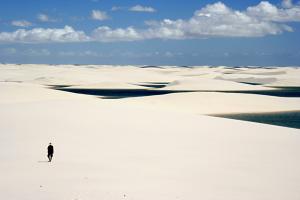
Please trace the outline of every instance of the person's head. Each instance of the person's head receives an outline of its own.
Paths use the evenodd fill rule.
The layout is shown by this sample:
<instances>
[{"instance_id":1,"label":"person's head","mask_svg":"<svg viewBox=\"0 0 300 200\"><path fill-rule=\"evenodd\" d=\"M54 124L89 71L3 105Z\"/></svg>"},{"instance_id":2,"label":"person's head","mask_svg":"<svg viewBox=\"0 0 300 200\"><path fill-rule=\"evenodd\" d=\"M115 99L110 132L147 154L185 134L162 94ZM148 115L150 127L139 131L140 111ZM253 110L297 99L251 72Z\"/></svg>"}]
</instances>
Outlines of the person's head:
<instances>
[{"instance_id":1,"label":"person's head","mask_svg":"<svg viewBox=\"0 0 300 200\"><path fill-rule=\"evenodd\" d=\"M49 143L49 145L52 145L52 143Z\"/></svg>"}]
</instances>

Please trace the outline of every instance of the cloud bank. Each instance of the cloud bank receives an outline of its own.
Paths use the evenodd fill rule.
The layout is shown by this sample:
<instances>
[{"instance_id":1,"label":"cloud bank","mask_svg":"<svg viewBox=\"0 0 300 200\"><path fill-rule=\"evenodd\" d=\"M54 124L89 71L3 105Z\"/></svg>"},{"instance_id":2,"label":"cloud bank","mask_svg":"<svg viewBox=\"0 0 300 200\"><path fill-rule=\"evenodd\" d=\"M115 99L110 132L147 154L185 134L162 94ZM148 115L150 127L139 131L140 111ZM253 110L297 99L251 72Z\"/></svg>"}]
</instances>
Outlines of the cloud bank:
<instances>
[{"instance_id":1,"label":"cloud bank","mask_svg":"<svg viewBox=\"0 0 300 200\"><path fill-rule=\"evenodd\" d=\"M276 35L285 32L292 32L293 28L286 24L288 22L300 22L300 4L293 4L291 0L284 0L280 8L266 1L262 1L258 5L249 7L242 11L232 9L221 2L207 5L199 10L195 11L193 15L190 19L181 19L175 20L165 19L161 21L150 21L146 23L148 27L144 29L139 29L132 27L113 29L107 26L101 26L95 29L89 34L82 31L78 31L69 26L59 29L51 29L35 28L30 30L20 29L13 32L0 32L0 42L30 42L34 43L51 42L85 42L89 41L106 42L131 41L154 39L192 39L218 37L260 37L268 35ZM93 10L90 16L94 19L101 20L107 19L107 15L101 11Z\"/></svg>"},{"instance_id":2,"label":"cloud bank","mask_svg":"<svg viewBox=\"0 0 300 200\"><path fill-rule=\"evenodd\" d=\"M75 31L72 27L68 26L63 27L65 28L59 29L53 29L35 28L30 30L20 29L19 29L14 32L1 32L0 35L0 41L3 42L11 42L32 43L37 43L58 42L81 42L88 41L91 39L82 31Z\"/></svg>"}]
</instances>

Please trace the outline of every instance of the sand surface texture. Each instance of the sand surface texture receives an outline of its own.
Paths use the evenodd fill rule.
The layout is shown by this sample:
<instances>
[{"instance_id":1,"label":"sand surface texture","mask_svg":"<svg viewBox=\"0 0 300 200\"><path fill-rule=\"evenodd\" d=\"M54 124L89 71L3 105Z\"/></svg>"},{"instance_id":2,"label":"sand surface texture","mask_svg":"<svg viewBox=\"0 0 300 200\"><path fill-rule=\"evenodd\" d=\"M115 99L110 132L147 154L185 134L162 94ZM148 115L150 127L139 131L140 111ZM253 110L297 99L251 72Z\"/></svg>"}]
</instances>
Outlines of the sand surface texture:
<instances>
[{"instance_id":1,"label":"sand surface texture","mask_svg":"<svg viewBox=\"0 0 300 200\"><path fill-rule=\"evenodd\" d=\"M231 200L300 200L300 130L296 129L208 116L203 114L300 111L300 97L284 97L255 94L232 93L229 91L255 91L276 90L276 87L300 87L300 69L296 67L278 68L267 68L195 67L191 68L167 67L108 66L34 65L0 65L0 192L0 199L11 200L30 200L34 199L51 200L55 199L78 200L116 200L120 199L141 200L190 200L194 199ZM108 99L101 96L79 94L53 89L53 86L77 89L104 90L148 90L171 91L172 93L160 95ZM46 148L49 142L53 143L55 150L53 162L47 163ZM161 88L154 88L153 84L162 84Z\"/></svg>"}]
</instances>

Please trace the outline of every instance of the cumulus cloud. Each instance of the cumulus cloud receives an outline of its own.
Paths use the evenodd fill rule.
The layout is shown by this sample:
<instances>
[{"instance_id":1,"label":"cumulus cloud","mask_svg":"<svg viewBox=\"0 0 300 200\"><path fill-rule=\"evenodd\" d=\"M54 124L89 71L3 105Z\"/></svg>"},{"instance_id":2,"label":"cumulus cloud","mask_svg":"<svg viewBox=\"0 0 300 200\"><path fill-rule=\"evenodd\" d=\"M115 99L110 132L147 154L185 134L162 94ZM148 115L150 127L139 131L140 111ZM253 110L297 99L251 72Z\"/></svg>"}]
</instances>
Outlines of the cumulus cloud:
<instances>
[{"instance_id":1,"label":"cumulus cloud","mask_svg":"<svg viewBox=\"0 0 300 200\"><path fill-rule=\"evenodd\" d=\"M10 23L14 26L21 27L27 27L32 26L32 23L28 21L24 20L15 20Z\"/></svg>"},{"instance_id":2,"label":"cumulus cloud","mask_svg":"<svg viewBox=\"0 0 300 200\"><path fill-rule=\"evenodd\" d=\"M108 19L109 17L106 13L106 12L98 10L92 10L91 14L91 18L95 20L98 20L102 21Z\"/></svg>"},{"instance_id":3,"label":"cumulus cloud","mask_svg":"<svg viewBox=\"0 0 300 200\"><path fill-rule=\"evenodd\" d=\"M156 12L156 10L154 8L140 5L136 5L128 9L131 11L138 12Z\"/></svg>"},{"instance_id":4,"label":"cumulus cloud","mask_svg":"<svg viewBox=\"0 0 300 200\"><path fill-rule=\"evenodd\" d=\"M53 29L35 28L30 30L20 29L17 30L13 32L1 32L0 35L0 42L16 42L30 43L34 43L61 42L79 42L88 41L91 39L82 31L77 31L73 29L73 28L69 26L65 26L64 28L60 29Z\"/></svg>"},{"instance_id":5,"label":"cumulus cloud","mask_svg":"<svg viewBox=\"0 0 300 200\"><path fill-rule=\"evenodd\" d=\"M293 6L292 2L288 0L282 2L283 8L279 8L266 1L264 1L260 2L257 6L247 8L246 14L251 17L262 21L277 22L299 22L300 20L300 6L298 5Z\"/></svg>"},{"instance_id":6,"label":"cumulus cloud","mask_svg":"<svg viewBox=\"0 0 300 200\"><path fill-rule=\"evenodd\" d=\"M37 15L37 19L42 22L55 22L56 20L49 17L48 15L42 13Z\"/></svg>"},{"instance_id":7,"label":"cumulus cloud","mask_svg":"<svg viewBox=\"0 0 300 200\"><path fill-rule=\"evenodd\" d=\"M291 27L280 22L297 21L300 19L300 11L298 6L294 6L291 8L286 9L277 7L267 2L262 2L256 6L247 8L245 11L240 11L231 9L221 2L216 2L218 3L210 4L199 10L197 10L191 18L187 20L171 20L167 19L156 22L154 21L146 23L150 26L145 34L146 37L151 38L179 39L190 38L224 37L258 37L268 35L275 35L287 31L292 31Z\"/></svg>"},{"instance_id":8,"label":"cumulus cloud","mask_svg":"<svg viewBox=\"0 0 300 200\"><path fill-rule=\"evenodd\" d=\"M124 29L112 29L108 27L99 27L93 32L92 37L94 40L107 42L114 41L128 41L148 39L181 39L198 38L221 37L259 37L267 35L275 35L287 31L292 31L292 28L287 25L280 23L283 20L275 20L266 14L262 15L255 14L258 13L264 13L262 12L255 12L263 7L263 10L270 10L264 6L270 3L263 2L253 7L251 7L244 11L233 10L221 2L216 2L218 3L210 4L199 10L197 10L191 18L187 20L180 19L176 20L165 19L161 21L153 21L147 22L148 28L144 29L136 29L132 27ZM298 7L294 7L287 9L280 9L270 4L272 8L276 8L277 10L281 10L285 13L294 13L293 9L298 9ZM297 19L291 17L290 21L294 21ZM296 17L297 13L292 16Z\"/></svg>"},{"instance_id":9,"label":"cumulus cloud","mask_svg":"<svg viewBox=\"0 0 300 200\"><path fill-rule=\"evenodd\" d=\"M77 31L68 26L62 29L47 29L37 28L30 30L20 29L14 32L0 32L0 42L80 42L93 41L104 42L127 41L133 41L151 39L183 39L221 37L260 37L268 35L276 35L285 32L289 32L293 31L292 27L285 22L300 22L300 4L294 4L290 1L284 1L282 7L278 7L266 1L262 1L256 6L249 7L242 11L233 9L220 2L209 4L202 8L195 11L192 17L188 19L178 19L176 20L166 19L159 21L150 21L146 22L147 27L143 29L139 29L132 27L114 29L107 26L103 26L96 28L89 36L82 31ZM102 20L108 17L100 11L93 10L92 15L95 19Z\"/></svg>"}]
</instances>

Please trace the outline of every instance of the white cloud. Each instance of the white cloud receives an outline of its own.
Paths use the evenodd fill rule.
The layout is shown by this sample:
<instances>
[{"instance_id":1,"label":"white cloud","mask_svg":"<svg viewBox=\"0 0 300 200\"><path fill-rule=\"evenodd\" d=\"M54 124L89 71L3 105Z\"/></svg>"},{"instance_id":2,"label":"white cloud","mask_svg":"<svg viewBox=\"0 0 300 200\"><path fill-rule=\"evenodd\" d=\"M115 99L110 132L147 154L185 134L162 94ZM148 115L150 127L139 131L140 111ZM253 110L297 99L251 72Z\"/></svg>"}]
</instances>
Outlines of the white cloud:
<instances>
[{"instance_id":1,"label":"white cloud","mask_svg":"<svg viewBox=\"0 0 300 200\"><path fill-rule=\"evenodd\" d=\"M8 48L0 49L0 54L3 55L9 55L7 56L12 55L13 55L17 53L17 50L14 48L10 47Z\"/></svg>"},{"instance_id":2,"label":"white cloud","mask_svg":"<svg viewBox=\"0 0 300 200\"><path fill-rule=\"evenodd\" d=\"M262 1L256 6L247 8L246 14L249 16L258 20L264 21L281 22L295 22L300 21L300 6L298 5L293 6L291 1L284 1L282 2L284 7L282 8L278 8L270 3L266 1Z\"/></svg>"},{"instance_id":3,"label":"white cloud","mask_svg":"<svg viewBox=\"0 0 300 200\"><path fill-rule=\"evenodd\" d=\"M101 29L94 35L93 39L98 33L102 39L116 32L125 34L119 34L117 39L118 41L123 40L125 41L145 39L177 39L196 38L219 37L256 37L271 34L278 34L284 31L291 31L290 27L284 25L262 20L259 20L253 17L249 16L244 12L236 11L229 8L220 2L207 6L195 12L193 17L187 20L173 20L167 19L160 21L153 21L145 23L150 27L143 30L137 30L133 28L129 29L132 37L128 38L129 35L125 29L112 30L106 26L106 28L110 32L104 35L100 34L105 30ZM112 38L113 41L116 38Z\"/></svg>"},{"instance_id":4,"label":"white cloud","mask_svg":"<svg viewBox=\"0 0 300 200\"><path fill-rule=\"evenodd\" d=\"M14 26L23 27L27 27L32 26L32 23L28 21L24 20L15 20L10 23Z\"/></svg>"},{"instance_id":5,"label":"white cloud","mask_svg":"<svg viewBox=\"0 0 300 200\"><path fill-rule=\"evenodd\" d=\"M71 57L76 56L77 56L76 52L70 51L61 51L57 53L59 54L58 55L63 57L68 56L73 56Z\"/></svg>"},{"instance_id":6,"label":"white cloud","mask_svg":"<svg viewBox=\"0 0 300 200\"><path fill-rule=\"evenodd\" d=\"M93 51L87 50L82 52L81 53L80 51L79 56L84 56L82 57L88 56L93 57L97 57L100 55L98 53Z\"/></svg>"},{"instance_id":7,"label":"white cloud","mask_svg":"<svg viewBox=\"0 0 300 200\"><path fill-rule=\"evenodd\" d=\"M35 28L31 30L19 29L13 32L1 32L0 35L0 42L11 42L32 43L37 43L58 42L78 42L89 41L90 39L84 32L80 31L75 31L72 27L68 26L63 27L65 28L59 29L53 29Z\"/></svg>"},{"instance_id":8,"label":"white cloud","mask_svg":"<svg viewBox=\"0 0 300 200\"><path fill-rule=\"evenodd\" d=\"M168 52L165 52L164 56L167 57L174 57L174 54L172 52L166 51Z\"/></svg>"},{"instance_id":9,"label":"white cloud","mask_svg":"<svg viewBox=\"0 0 300 200\"><path fill-rule=\"evenodd\" d=\"M80 42L93 41L104 42L127 41L133 41L151 39L183 39L221 37L260 37L268 35L276 35L285 32L289 32L294 30L285 22L300 22L300 4L292 4L291 6L279 7L262 0L258 5L250 7L242 11L231 9L221 2L210 4L194 12L194 15L188 19L178 19L176 20L166 19L159 21L150 21L146 22L147 28L139 29L132 27L113 29L107 26L103 26L96 28L89 36L82 31L78 31L69 26L62 29L51 29L35 28L31 30L20 29L14 32L0 32L0 42L34 42L38 43L45 42ZM102 20L108 17L105 12L93 10L92 15L95 19Z\"/></svg>"},{"instance_id":10,"label":"white cloud","mask_svg":"<svg viewBox=\"0 0 300 200\"><path fill-rule=\"evenodd\" d=\"M111 9L111 11L116 11L124 9L124 7L117 6L113 6Z\"/></svg>"},{"instance_id":11,"label":"white cloud","mask_svg":"<svg viewBox=\"0 0 300 200\"><path fill-rule=\"evenodd\" d=\"M33 57L40 56L50 56L51 54L51 52L47 49L29 49L25 50L23 53L22 51L22 55L29 56L35 56Z\"/></svg>"},{"instance_id":12,"label":"white cloud","mask_svg":"<svg viewBox=\"0 0 300 200\"><path fill-rule=\"evenodd\" d=\"M156 10L154 8L150 7L148 7L140 5L135 5L137 6L134 6L128 9L131 11L138 12L156 12Z\"/></svg>"},{"instance_id":13,"label":"white cloud","mask_svg":"<svg viewBox=\"0 0 300 200\"><path fill-rule=\"evenodd\" d=\"M292 0L283 0L281 4L283 8L291 8L293 5Z\"/></svg>"},{"instance_id":14,"label":"white cloud","mask_svg":"<svg viewBox=\"0 0 300 200\"><path fill-rule=\"evenodd\" d=\"M189 38L227 37L258 37L268 35L275 35L287 31L292 31L292 28L284 24L273 21L266 17L266 15L262 16L258 16L252 12L248 12L255 10L261 6L261 4L247 9L247 11L239 11L231 9L221 2L216 2L218 3L210 4L194 13L194 16L187 20L171 20L167 19L157 22L146 23L150 26L145 34L146 38L182 39ZM291 9L284 9L284 12L289 13ZM291 18L290 21L295 21L295 18ZM300 11L297 11L298 15Z\"/></svg>"},{"instance_id":15,"label":"white cloud","mask_svg":"<svg viewBox=\"0 0 300 200\"><path fill-rule=\"evenodd\" d=\"M17 51L17 49L13 48L3 48L5 49L0 49L0 55L4 55L9 56L19 54L17 55L28 56L50 56L51 54L51 52L47 49L34 49L30 48L30 49L21 50Z\"/></svg>"},{"instance_id":16,"label":"white cloud","mask_svg":"<svg viewBox=\"0 0 300 200\"><path fill-rule=\"evenodd\" d=\"M279 8L267 2L264 1L257 5L248 8L244 11L233 10L221 2L210 4L195 12L191 18L186 20L181 19L175 20L165 19L161 21L149 21L145 23L149 27L141 30L130 27L126 29L112 29L108 27L100 27L93 32L92 39L100 41L128 41L148 39L177 39L198 38L221 37L259 37L267 35L274 35L292 31L291 27L282 22L296 21L300 21L300 13L299 6L294 6L290 8Z\"/></svg>"},{"instance_id":17,"label":"white cloud","mask_svg":"<svg viewBox=\"0 0 300 200\"><path fill-rule=\"evenodd\" d=\"M91 14L91 18L95 20L98 20L102 21L108 19L109 17L106 13L106 12L98 10L92 10Z\"/></svg>"},{"instance_id":18,"label":"white cloud","mask_svg":"<svg viewBox=\"0 0 300 200\"><path fill-rule=\"evenodd\" d=\"M37 15L37 19L42 22L55 22L56 20L49 17L48 15L42 13Z\"/></svg>"},{"instance_id":19,"label":"white cloud","mask_svg":"<svg viewBox=\"0 0 300 200\"><path fill-rule=\"evenodd\" d=\"M98 52L97 52L89 50L84 50L86 51L63 51L57 52L59 53L56 55L64 57L66 56L71 57L79 57L77 56L82 57L105 57L109 56Z\"/></svg>"},{"instance_id":20,"label":"white cloud","mask_svg":"<svg viewBox=\"0 0 300 200\"><path fill-rule=\"evenodd\" d=\"M99 27L93 31L91 36L93 39L94 40L103 42L122 41L129 41L140 40L144 38L142 36L138 31L131 27L129 27L125 29L117 28L119 29L112 29L106 26L101 26L103 27Z\"/></svg>"}]
</instances>

